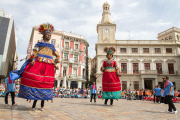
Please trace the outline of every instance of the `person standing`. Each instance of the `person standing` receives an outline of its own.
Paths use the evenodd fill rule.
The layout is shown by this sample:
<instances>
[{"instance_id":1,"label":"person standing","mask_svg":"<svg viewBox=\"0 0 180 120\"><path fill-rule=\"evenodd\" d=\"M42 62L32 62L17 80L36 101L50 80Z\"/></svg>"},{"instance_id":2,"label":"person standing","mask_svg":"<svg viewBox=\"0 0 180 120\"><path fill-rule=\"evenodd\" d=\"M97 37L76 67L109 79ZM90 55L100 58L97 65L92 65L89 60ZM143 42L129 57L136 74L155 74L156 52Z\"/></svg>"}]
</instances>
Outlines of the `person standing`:
<instances>
[{"instance_id":1,"label":"person standing","mask_svg":"<svg viewBox=\"0 0 180 120\"><path fill-rule=\"evenodd\" d=\"M159 103L159 100L161 96L162 89L158 87L160 86L158 84L157 86L154 90L156 94L156 102ZM161 101L161 100L160 99L160 101Z\"/></svg>"},{"instance_id":2,"label":"person standing","mask_svg":"<svg viewBox=\"0 0 180 120\"><path fill-rule=\"evenodd\" d=\"M106 56L107 60L104 61L102 66L101 69L102 73L103 71L102 82L102 98L105 99L105 103L103 104L107 105L108 99L112 100L110 102L111 107L113 104L113 99L114 99L118 100L121 96L121 83L119 78L121 75L120 70L119 72L119 68L115 60L112 60L113 56L114 52L115 54L116 48L114 47L105 47L104 50L107 54Z\"/></svg>"},{"instance_id":3,"label":"person standing","mask_svg":"<svg viewBox=\"0 0 180 120\"><path fill-rule=\"evenodd\" d=\"M158 86L155 86L154 90L153 88L154 100L154 102L155 104L156 94L155 88Z\"/></svg>"},{"instance_id":4,"label":"person standing","mask_svg":"<svg viewBox=\"0 0 180 120\"><path fill-rule=\"evenodd\" d=\"M9 78L11 77L7 77L5 80L5 105L8 105L8 96L10 92L11 95L12 105L18 105L16 104L15 103L15 81L13 81Z\"/></svg>"},{"instance_id":5,"label":"person standing","mask_svg":"<svg viewBox=\"0 0 180 120\"><path fill-rule=\"evenodd\" d=\"M91 88L91 95L90 102L91 104L92 100L92 99L94 95L94 103L96 103L96 95L97 87L94 81L92 86L91 84L90 90Z\"/></svg>"},{"instance_id":6,"label":"person standing","mask_svg":"<svg viewBox=\"0 0 180 120\"><path fill-rule=\"evenodd\" d=\"M177 110L172 101L174 94L174 87L172 82L170 80L169 82L169 77L168 76L164 76L163 80L164 82L164 96L165 96L169 107L168 111L165 112L167 113L171 113L176 114L177 112ZM175 112L172 112L172 108L174 111Z\"/></svg>"},{"instance_id":7,"label":"person standing","mask_svg":"<svg viewBox=\"0 0 180 120\"><path fill-rule=\"evenodd\" d=\"M160 98L161 102L160 100L161 104L164 104L164 101L165 97L163 96L164 92L164 89L162 89L161 94L161 100Z\"/></svg>"}]
</instances>

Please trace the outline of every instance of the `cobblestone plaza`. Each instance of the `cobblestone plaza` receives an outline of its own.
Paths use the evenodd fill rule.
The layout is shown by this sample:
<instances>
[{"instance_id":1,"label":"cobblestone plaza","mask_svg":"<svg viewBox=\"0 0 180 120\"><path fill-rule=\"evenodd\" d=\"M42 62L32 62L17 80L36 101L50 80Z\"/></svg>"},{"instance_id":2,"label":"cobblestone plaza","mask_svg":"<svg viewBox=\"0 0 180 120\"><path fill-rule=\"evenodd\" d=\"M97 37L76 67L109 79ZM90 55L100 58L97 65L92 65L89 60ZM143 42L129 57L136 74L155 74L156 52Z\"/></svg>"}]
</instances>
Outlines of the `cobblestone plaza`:
<instances>
[{"instance_id":1,"label":"cobblestone plaza","mask_svg":"<svg viewBox=\"0 0 180 120\"><path fill-rule=\"evenodd\" d=\"M166 120L170 119L172 120L179 119L180 117L179 111L178 112L177 114L169 114L164 112L168 109L168 105L164 104L155 104L151 101L139 101L135 100L131 101L128 101L124 99L119 99L119 101L114 100L114 106L109 106L111 105L105 106L103 105L104 101L105 100L99 99L97 99L97 103L96 104L92 103L90 104L88 99L66 98L55 98L51 104L51 101L45 101L45 104L44 111L40 111L40 101L37 102L36 111L32 111L32 100L31 103L27 102L25 99L17 98L16 96L16 102L19 106L10 106L12 105L5 106L4 102L4 98L0 97L0 120L54 120L86 120L90 119L99 120L132 120L151 120L155 119L162 120ZM175 103L176 109L180 111L180 105L179 103ZM10 98L9 96L9 104L11 103Z\"/></svg>"}]
</instances>

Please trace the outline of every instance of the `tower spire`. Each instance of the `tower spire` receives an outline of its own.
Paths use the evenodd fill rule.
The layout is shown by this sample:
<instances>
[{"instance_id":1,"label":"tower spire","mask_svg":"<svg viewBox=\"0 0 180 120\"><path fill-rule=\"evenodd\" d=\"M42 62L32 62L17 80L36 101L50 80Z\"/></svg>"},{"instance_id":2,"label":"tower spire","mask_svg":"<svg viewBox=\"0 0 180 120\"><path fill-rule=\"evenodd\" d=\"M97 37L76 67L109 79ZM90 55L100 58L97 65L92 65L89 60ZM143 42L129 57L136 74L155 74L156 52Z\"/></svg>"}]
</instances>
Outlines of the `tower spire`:
<instances>
[{"instance_id":1,"label":"tower spire","mask_svg":"<svg viewBox=\"0 0 180 120\"><path fill-rule=\"evenodd\" d=\"M103 12L102 17L101 24L108 23L112 23L112 21L110 11L110 6L108 2L106 1L103 5Z\"/></svg>"}]
</instances>

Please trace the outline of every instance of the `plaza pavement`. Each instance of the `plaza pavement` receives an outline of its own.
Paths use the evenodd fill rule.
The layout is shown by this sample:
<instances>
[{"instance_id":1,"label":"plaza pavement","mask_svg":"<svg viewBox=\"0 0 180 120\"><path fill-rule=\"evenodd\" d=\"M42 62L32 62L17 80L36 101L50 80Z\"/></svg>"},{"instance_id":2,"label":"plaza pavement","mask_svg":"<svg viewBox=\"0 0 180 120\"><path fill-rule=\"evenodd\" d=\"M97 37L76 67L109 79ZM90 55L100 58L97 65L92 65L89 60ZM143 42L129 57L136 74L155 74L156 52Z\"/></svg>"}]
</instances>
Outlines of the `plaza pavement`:
<instances>
[{"instance_id":1,"label":"plaza pavement","mask_svg":"<svg viewBox=\"0 0 180 120\"><path fill-rule=\"evenodd\" d=\"M93 103L89 104L89 99L67 98L55 98L53 103L50 102L52 101L45 101L45 104L44 111L40 111L40 101L37 102L36 111L32 111L31 107L33 102L32 100L31 103L27 102L25 99L17 98L16 96L16 102L19 106L5 106L4 102L4 98L0 97L0 120L53 120L89 120L102 120L100 119L109 120L151 120L155 119L162 120L168 120L166 119L173 120L178 119L180 120L180 111L176 114L169 114L164 112L167 110L168 105L164 104L154 104L153 102L147 101L129 101L122 99L118 101L114 100L114 106L103 106L104 100L100 99L97 99L97 103L95 104ZM180 104L176 103L175 105L177 109L180 110ZM9 96L9 104L11 103L10 98ZM109 103L111 101L108 101L108 105Z\"/></svg>"}]
</instances>

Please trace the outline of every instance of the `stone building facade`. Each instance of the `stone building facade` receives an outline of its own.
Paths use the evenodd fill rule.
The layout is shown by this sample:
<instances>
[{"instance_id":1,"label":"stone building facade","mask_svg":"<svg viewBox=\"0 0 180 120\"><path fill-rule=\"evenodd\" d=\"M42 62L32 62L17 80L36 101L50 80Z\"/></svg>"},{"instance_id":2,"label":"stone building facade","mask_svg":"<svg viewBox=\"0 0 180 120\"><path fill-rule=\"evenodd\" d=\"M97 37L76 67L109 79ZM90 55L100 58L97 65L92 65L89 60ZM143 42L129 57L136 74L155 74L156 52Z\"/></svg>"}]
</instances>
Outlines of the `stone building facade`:
<instances>
[{"instance_id":1,"label":"stone building facade","mask_svg":"<svg viewBox=\"0 0 180 120\"><path fill-rule=\"evenodd\" d=\"M180 28L173 27L158 34L158 40L115 40L116 24L112 22L110 14L110 5L106 1L103 5L103 11L101 23L97 24L98 41L95 45L96 54L95 59L97 64L96 67L96 73L92 75L96 76L96 83L99 89L102 87L102 74L100 70L104 60L106 60L106 54L104 51L104 47L109 46L114 46L118 50L114 53L113 58L117 63L119 67L123 77L120 77L122 90L127 89L153 89L157 84L162 85L162 76L169 76L174 85L177 90L180 90L180 37L179 39L180 33Z\"/></svg>"}]
</instances>

